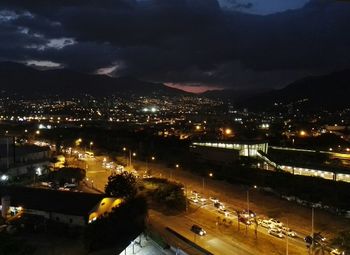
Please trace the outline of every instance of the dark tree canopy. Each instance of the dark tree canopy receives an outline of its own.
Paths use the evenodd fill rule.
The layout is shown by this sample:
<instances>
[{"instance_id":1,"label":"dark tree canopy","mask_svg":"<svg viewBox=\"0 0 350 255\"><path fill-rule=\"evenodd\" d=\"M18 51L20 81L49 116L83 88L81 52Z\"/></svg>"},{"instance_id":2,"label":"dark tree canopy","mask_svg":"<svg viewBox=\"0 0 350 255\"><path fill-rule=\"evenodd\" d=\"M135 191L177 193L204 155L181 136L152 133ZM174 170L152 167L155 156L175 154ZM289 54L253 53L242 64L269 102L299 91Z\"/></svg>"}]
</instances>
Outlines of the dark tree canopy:
<instances>
[{"instance_id":1,"label":"dark tree canopy","mask_svg":"<svg viewBox=\"0 0 350 255\"><path fill-rule=\"evenodd\" d=\"M78 168L69 167L65 167L51 173L51 179L57 181L61 184L68 183L77 182L77 183L81 181L85 178L86 174L86 172L84 169Z\"/></svg>"},{"instance_id":2,"label":"dark tree canopy","mask_svg":"<svg viewBox=\"0 0 350 255\"><path fill-rule=\"evenodd\" d=\"M126 199L135 197L136 193L137 193L136 180L135 176L133 174L126 172L122 172L124 173L110 175L108 178L108 182L105 187L105 193L108 195L117 197L126 198Z\"/></svg>"}]
</instances>

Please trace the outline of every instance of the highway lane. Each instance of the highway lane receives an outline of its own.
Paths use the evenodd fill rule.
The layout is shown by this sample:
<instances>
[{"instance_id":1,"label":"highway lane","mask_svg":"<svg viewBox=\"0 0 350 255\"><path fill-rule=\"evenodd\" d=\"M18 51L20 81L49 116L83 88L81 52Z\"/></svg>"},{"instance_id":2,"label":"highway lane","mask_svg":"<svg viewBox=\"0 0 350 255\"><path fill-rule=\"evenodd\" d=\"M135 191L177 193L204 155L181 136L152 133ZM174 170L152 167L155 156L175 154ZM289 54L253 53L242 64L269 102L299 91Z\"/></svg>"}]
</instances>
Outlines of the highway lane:
<instances>
[{"instance_id":1,"label":"highway lane","mask_svg":"<svg viewBox=\"0 0 350 255\"><path fill-rule=\"evenodd\" d=\"M151 222L155 221L159 223L163 226L169 227L175 230L180 234L198 245L215 254L229 255L233 254L242 255L247 255L258 254L249 247L248 247L239 243L235 243L230 240L224 240L220 237L213 231L209 229L205 231L207 231L207 235L203 236L200 236L190 231L191 226L196 223L198 223L189 217L175 216L165 216L155 211L151 210L150 214ZM177 237L171 236L173 234L166 234L168 241L171 242ZM185 249L189 249L186 246Z\"/></svg>"},{"instance_id":2,"label":"highway lane","mask_svg":"<svg viewBox=\"0 0 350 255\"><path fill-rule=\"evenodd\" d=\"M220 230L216 225L215 219L220 215L223 219L223 215L218 214L216 209L212 206L207 205L203 208L199 208L202 213L190 213L173 219L174 228L176 231L180 229L184 233L188 233L191 226L189 222L196 222L201 224L204 228L209 230L207 239L205 243L200 242L203 247L207 247L216 250L216 254L224 254L223 251L233 249L242 249L243 244L247 243L247 239L254 239L253 229L249 228L248 236L245 236L245 231L237 233L236 238L232 240L232 233L231 235L225 231ZM100 157L96 159L88 159L81 164L86 167L88 182L89 183L99 190L103 191L111 171L106 169L102 168L102 164L103 158ZM259 242L259 244L250 243L247 247L252 246L255 250L251 251L251 254L263 254L267 251L273 250L274 251L266 254L284 254L285 246L285 239L280 240L277 238L269 235L265 229L259 227L258 232L259 240L264 240ZM297 241L290 238L289 243L290 254L307 254L305 246L302 240ZM186 185L188 189L193 189L200 190L200 184L191 183L190 185ZM159 216L157 219L165 224L172 221L163 216L166 220L161 221ZM237 227L237 219L232 217L233 226ZM237 243L241 246L234 248L231 247L233 243ZM206 194L211 194L210 190L206 190ZM245 228L243 224L240 225L244 231ZM245 248L245 254L247 254L247 248ZM233 208L228 207L232 211ZM187 219L187 222L183 219ZM207 222L213 222L210 224ZM293 251L299 251L296 253Z\"/></svg>"}]
</instances>

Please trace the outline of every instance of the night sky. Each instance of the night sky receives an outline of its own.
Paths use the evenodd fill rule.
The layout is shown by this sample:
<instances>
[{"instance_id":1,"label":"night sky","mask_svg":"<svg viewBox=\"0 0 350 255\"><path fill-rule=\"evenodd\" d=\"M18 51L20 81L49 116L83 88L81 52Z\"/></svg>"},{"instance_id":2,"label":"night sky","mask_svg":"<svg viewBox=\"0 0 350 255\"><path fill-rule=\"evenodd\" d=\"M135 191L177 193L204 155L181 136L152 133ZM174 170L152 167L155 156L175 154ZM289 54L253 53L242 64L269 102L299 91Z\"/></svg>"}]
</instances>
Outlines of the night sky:
<instances>
[{"instance_id":1,"label":"night sky","mask_svg":"<svg viewBox=\"0 0 350 255\"><path fill-rule=\"evenodd\" d=\"M58 68L65 67L84 72L106 74L114 76L132 76L144 80L161 82L192 91L200 91L212 88L252 89L284 86L290 82L307 75L321 74L350 67L350 4L343 1L313 0L158 0L39 0L32 1L11 0L0 0L0 61L17 61L43 68Z\"/></svg>"}]
</instances>

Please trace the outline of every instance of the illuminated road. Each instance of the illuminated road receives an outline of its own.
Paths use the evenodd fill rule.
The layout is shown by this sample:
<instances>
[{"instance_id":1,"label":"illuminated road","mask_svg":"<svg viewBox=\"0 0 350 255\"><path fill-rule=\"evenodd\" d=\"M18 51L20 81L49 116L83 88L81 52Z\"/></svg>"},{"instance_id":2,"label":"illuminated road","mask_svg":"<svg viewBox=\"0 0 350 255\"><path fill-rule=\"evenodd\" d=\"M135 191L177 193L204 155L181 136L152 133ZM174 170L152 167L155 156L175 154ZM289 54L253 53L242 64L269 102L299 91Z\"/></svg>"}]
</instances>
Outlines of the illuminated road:
<instances>
[{"instance_id":1,"label":"illuminated road","mask_svg":"<svg viewBox=\"0 0 350 255\"><path fill-rule=\"evenodd\" d=\"M166 235L169 242L175 242L173 237L163 229L168 226L172 228L191 240L194 240L194 234L190 231L190 227L195 223L201 225L209 234L204 237L197 236L196 243L207 249L215 254L285 254L286 250L286 239L279 239L268 234L266 228L258 227L258 237L256 238L252 227L246 232L245 226L241 223L238 231L237 218L232 217L232 222L229 226L225 224L218 224L218 216L224 217L218 213L216 209L211 205L207 205L200 208L196 205L191 205L188 213L177 216L166 216L154 211L150 211L150 216L151 222L156 223L155 225L160 225L159 231ZM80 167L84 167L87 171L87 184L103 191L111 170L102 169L102 157L95 159L89 159L85 161L80 161ZM172 177L176 177L177 180L185 183L188 190L193 189L201 191L203 187L202 181L191 181L191 178L187 178L182 176L183 171L178 170L175 175L171 173ZM307 250L302 240L289 238L288 242L289 254L307 254ZM223 198L223 193L216 193L211 189L209 189L208 180L206 180L204 193ZM157 172L153 167L153 175L159 174L166 178L166 170L157 168ZM244 200L240 199L241 209L245 206ZM231 210L236 209L229 206L227 208ZM254 206L250 207L255 210Z\"/></svg>"}]
</instances>

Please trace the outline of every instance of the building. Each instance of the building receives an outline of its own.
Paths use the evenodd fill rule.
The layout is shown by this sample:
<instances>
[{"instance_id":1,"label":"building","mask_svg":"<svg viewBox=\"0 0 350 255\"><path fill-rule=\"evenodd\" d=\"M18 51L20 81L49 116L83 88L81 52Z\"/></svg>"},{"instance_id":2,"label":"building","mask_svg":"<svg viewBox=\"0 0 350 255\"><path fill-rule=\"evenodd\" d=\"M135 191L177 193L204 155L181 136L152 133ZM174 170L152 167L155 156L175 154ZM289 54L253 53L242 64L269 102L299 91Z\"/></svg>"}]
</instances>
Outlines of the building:
<instances>
[{"instance_id":1,"label":"building","mask_svg":"<svg viewBox=\"0 0 350 255\"><path fill-rule=\"evenodd\" d=\"M267 153L268 149L268 143L264 141L256 140L244 140L236 141L232 141L202 142L193 142L190 147L190 151L196 156L197 160L202 161L208 161L212 162L219 163L229 164L236 160L240 157L258 157L258 151L263 151L261 152Z\"/></svg>"},{"instance_id":2,"label":"building","mask_svg":"<svg viewBox=\"0 0 350 255\"><path fill-rule=\"evenodd\" d=\"M218 141L216 142L193 142L190 147L190 151L194 154L197 160L204 162L210 162L222 164L230 164L240 157L251 157L259 159L265 163L263 164L258 164L258 168L269 170L279 170L291 173L291 174L322 178L335 181L350 182L350 168L324 164L317 159L320 154L328 156L330 158L336 158L350 161L350 153L340 153L321 151L282 147L269 147L267 142L255 141L242 141L230 142ZM279 151L279 155L272 155ZM299 157L295 156L298 152ZM281 155L283 152L284 156Z\"/></svg>"},{"instance_id":3,"label":"building","mask_svg":"<svg viewBox=\"0 0 350 255\"><path fill-rule=\"evenodd\" d=\"M1 204L0 209L3 217L8 219L15 216L20 213L21 214L40 216L48 220L51 220L67 224L73 226L84 226L116 208L122 203L122 200L114 197L105 197L104 195L87 193L50 190L44 189L21 187L1 186L0 189Z\"/></svg>"},{"instance_id":4,"label":"building","mask_svg":"<svg viewBox=\"0 0 350 255\"><path fill-rule=\"evenodd\" d=\"M37 175L41 175L44 170L50 166L50 162L49 160L51 156L50 147L43 147L32 145L16 145L13 137L2 137L0 140L0 172L4 175L12 177L20 175L26 174L32 170L36 172Z\"/></svg>"}]
</instances>

